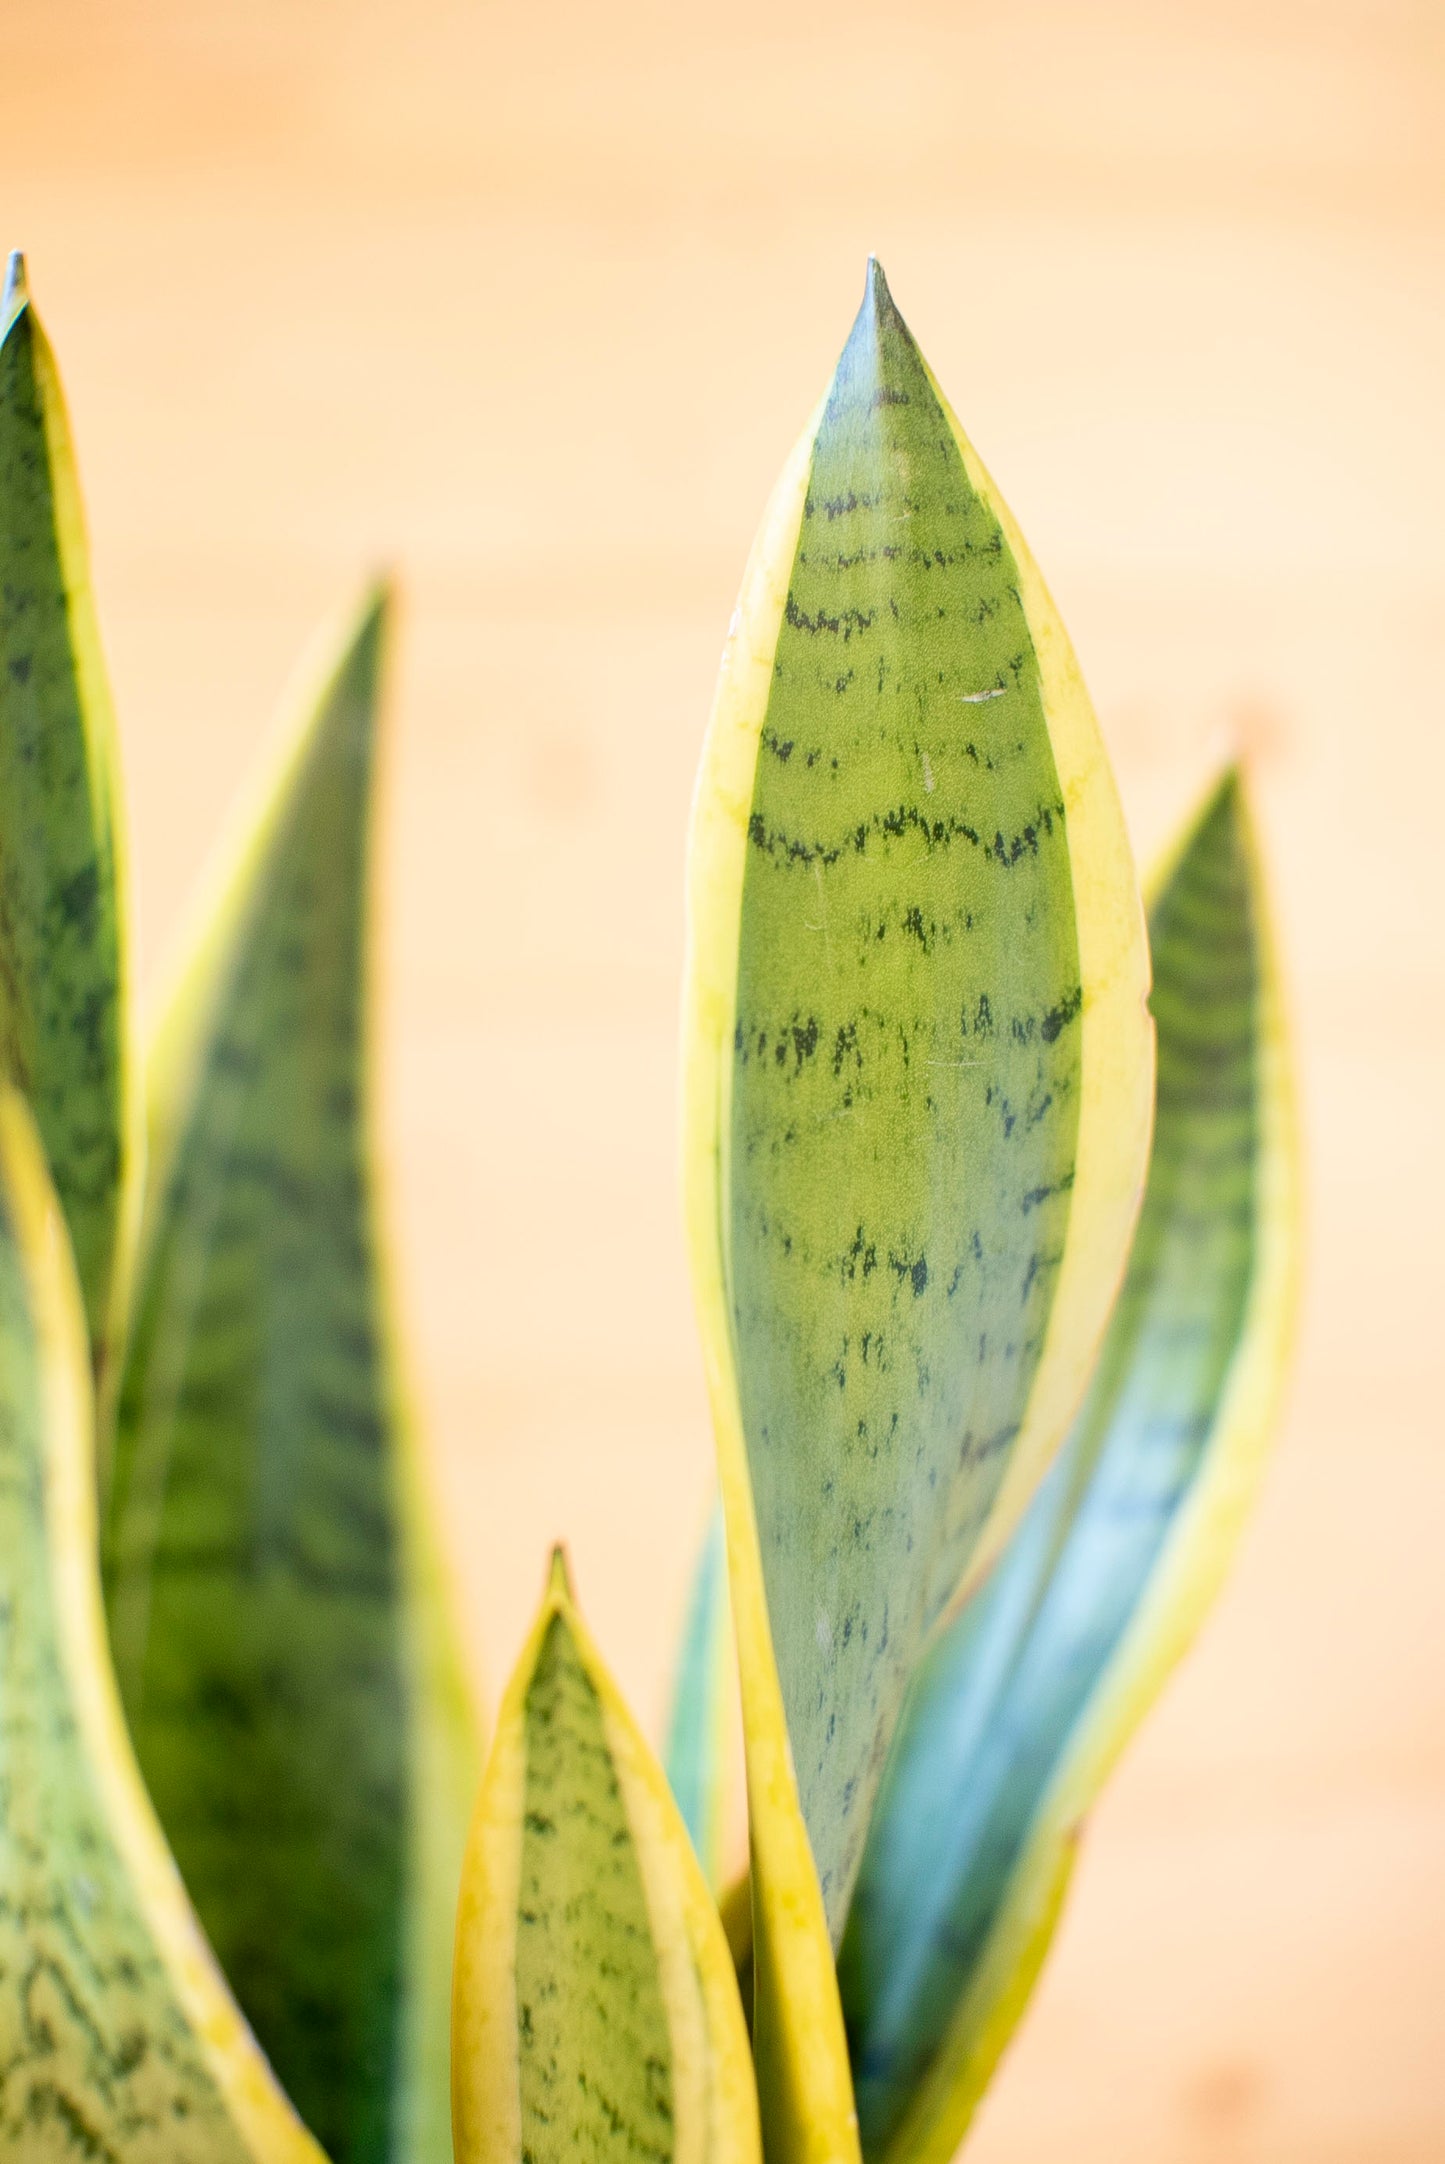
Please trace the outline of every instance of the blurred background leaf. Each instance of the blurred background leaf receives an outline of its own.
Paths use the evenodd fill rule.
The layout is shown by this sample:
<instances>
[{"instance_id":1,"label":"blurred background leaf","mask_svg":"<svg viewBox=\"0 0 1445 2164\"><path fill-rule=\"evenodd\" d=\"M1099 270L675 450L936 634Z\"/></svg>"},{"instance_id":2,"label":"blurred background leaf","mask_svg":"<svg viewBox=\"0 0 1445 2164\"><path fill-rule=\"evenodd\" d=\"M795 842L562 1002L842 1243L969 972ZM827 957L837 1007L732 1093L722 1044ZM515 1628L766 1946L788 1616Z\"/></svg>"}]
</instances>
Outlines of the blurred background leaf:
<instances>
[{"instance_id":1,"label":"blurred background leaf","mask_svg":"<svg viewBox=\"0 0 1445 2164\"><path fill-rule=\"evenodd\" d=\"M139 1759L190 1892L235 1991L297 2107L338 2164L449 2156L446 2020L452 1915L476 1761L470 1709L448 1630L412 1444L397 1403L371 1187L368 1007L369 831L387 605L374 593L302 695L274 778L239 832L157 1042L151 1070L152 1168L104 1547L109 1620L119 1680Z\"/></svg>"}]
</instances>

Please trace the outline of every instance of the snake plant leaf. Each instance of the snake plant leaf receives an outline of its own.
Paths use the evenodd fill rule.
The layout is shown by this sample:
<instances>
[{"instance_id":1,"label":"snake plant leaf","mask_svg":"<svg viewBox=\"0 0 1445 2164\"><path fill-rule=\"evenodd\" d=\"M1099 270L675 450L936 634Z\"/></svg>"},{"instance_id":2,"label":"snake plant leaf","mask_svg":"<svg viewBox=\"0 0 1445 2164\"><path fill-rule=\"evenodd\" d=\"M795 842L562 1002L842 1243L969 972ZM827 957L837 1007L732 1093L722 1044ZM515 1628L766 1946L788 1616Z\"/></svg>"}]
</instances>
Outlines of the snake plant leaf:
<instances>
[{"instance_id":1,"label":"snake plant leaf","mask_svg":"<svg viewBox=\"0 0 1445 2164\"><path fill-rule=\"evenodd\" d=\"M111 701L91 591L84 525L64 401L53 354L28 295L23 259L12 254L0 315L0 1069L24 1092L35 1113L74 1245L95 1370L101 1376L118 1324L140 1170L127 1009L127 935L122 899L121 817Z\"/></svg>"},{"instance_id":2,"label":"snake plant leaf","mask_svg":"<svg viewBox=\"0 0 1445 2164\"><path fill-rule=\"evenodd\" d=\"M1127 1250L1146 1165L1153 1068L1143 916L1116 792L1069 642L1026 546L935 383L876 268L832 385L780 481L751 560L725 652L696 800L690 862L683 1163L690 1245L717 1436L743 1691L756 1912L756 2037L769 2149L789 2157L846 2155L851 2107L832 1964L888 1747L924 1640L1004 1542L1062 1438L1083 1391Z\"/></svg>"},{"instance_id":3,"label":"snake plant leaf","mask_svg":"<svg viewBox=\"0 0 1445 2164\"><path fill-rule=\"evenodd\" d=\"M1158 1043L1157 1120L1152 1165L1131 1261L1091 1391L1061 1455L988 1583L943 1634L911 1700L870 1837L840 1964L866 2156L893 2164L948 2164L1018 2017L1053 1933L1084 1812L1216 1593L1254 1489L1277 1408L1294 1310L1298 1244L1295 1143L1283 1020L1255 848L1241 784L1232 771L1213 793L1155 886L1150 914Z\"/></svg>"},{"instance_id":4,"label":"snake plant leaf","mask_svg":"<svg viewBox=\"0 0 1445 2164\"><path fill-rule=\"evenodd\" d=\"M298 2107L340 2164L431 2164L450 2155L446 2040L451 1924L479 1755L420 1501L422 1473L397 1403L369 1173L368 835L387 601L378 591L305 687L274 777L243 827L157 1041L151 1070L152 1168L104 1537L108 1610L119 1681L141 1764L196 1907L245 2011Z\"/></svg>"},{"instance_id":5,"label":"snake plant leaf","mask_svg":"<svg viewBox=\"0 0 1445 2164\"><path fill-rule=\"evenodd\" d=\"M724 1523L720 1506L714 1508L700 1553L689 1598L668 1729L665 1763L671 1789L707 1878L715 1892L722 1887L728 1772L729 1697L728 1692L731 1638Z\"/></svg>"},{"instance_id":6,"label":"snake plant leaf","mask_svg":"<svg viewBox=\"0 0 1445 2164\"><path fill-rule=\"evenodd\" d=\"M140 1780L120 1708L107 1650L96 1559L92 1394L84 1317L68 1239L34 1124L18 1093L0 1085L0 1718L4 1762L0 1852L0 2159L43 2164L84 2157L124 2164L325 2164L320 2151L294 2114L236 2008L198 1926Z\"/></svg>"},{"instance_id":7,"label":"snake plant leaf","mask_svg":"<svg viewBox=\"0 0 1445 2164\"><path fill-rule=\"evenodd\" d=\"M467 1849L457 1927L452 2044L457 2164L636 2164L761 2164L758 2110L746 2029L723 1929L663 1772L630 1716L578 1615L558 1550L542 1609L503 1702Z\"/></svg>"}]
</instances>

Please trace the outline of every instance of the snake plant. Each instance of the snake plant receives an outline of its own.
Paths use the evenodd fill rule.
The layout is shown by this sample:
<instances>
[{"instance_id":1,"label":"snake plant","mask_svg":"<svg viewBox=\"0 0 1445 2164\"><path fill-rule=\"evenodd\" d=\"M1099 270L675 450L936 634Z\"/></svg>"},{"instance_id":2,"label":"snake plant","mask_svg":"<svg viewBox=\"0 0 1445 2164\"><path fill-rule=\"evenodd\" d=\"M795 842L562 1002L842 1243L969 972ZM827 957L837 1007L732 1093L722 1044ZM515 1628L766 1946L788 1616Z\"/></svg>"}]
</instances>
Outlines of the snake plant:
<instances>
[{"instance_id":1,"label":"snake plant","mask_svg":"<svg viewBox=\"0 0 1445 2164\"><path fill-rule=\"evenodd\" d=\"M1111 773L1069 640L1023 539L872 265L858 322L766 513L729 634L693 812L682 1076L684 1208L721 1486L683 1637L665 1772L587 1633L561 1550L484 1756L398 1376L372 1170L370 832L392 605L379 588L317 648L207 894L149 1045L134 1030L114 731L60 380L15 259L0 338L0 2157L162 2164L559 2164L566 2160L944 2164L959 2143L1044 1959L1088 1805L1218 1586L1259 1469L1283 1379L1296 1273L1296 1170L1280 992L1244 779L1219 776L1141 898ZM725 1884L733 1692L741 1697L749 1866Z\"/></svg>"}]
</instances>

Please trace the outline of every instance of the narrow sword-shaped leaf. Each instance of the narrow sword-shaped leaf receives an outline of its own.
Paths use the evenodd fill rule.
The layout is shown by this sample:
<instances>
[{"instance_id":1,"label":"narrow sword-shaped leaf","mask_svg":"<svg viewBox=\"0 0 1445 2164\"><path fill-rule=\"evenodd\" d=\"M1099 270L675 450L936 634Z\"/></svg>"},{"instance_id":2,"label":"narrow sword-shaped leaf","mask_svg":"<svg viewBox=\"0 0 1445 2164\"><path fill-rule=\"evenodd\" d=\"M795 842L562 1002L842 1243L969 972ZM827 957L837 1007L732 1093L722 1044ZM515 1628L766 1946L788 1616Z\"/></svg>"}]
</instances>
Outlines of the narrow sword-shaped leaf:
<instances>
[{"instance_id":1,"label":"narrow sword-shaped leaf","mask_svg":"<svg viewBox=\"0 0 1445 2164\"><path fill-rule=\"evenodd\" d=\"M457 1927L453 2026L454 2116L458 2164L634 2164L638 2158L658 2164L760 2164L757 2104L745 2025L724 1932L665 1777L629 1714L576 1612L559 1550L543 1608L505 1697L469 1841Z\"/></svg>"},{"instance_id":2,"label":"narrow sword-shaped leaf","mask_svg":"<svg viewBox=\"0 0 1445 2164\"><path fill-rule=\"evenodd\" d=\"M724 1522L719 1506L712 1513L697 1564L686 1617L668 1731L665 1765L672 1791L710 1885L717 1891L722 1883L728 1768L729 1665L732 1655Z\"/></svg>"},{"instance_id":3,"label":"narrow sword-shaped leaf","mask_svg":"<svg viewBox=\"0 0 1445 2164\"><path fill-rule=\"evenodd\" d=\"M897 2164L948 2164L1015 2024L1051 1938L1085 1810L1214 1596L1234 1546L1273 1424L1290 1335L1298 1257L1296 1148L1283 1027L1254 844L1238 777L1226 776L1156 884L1150 916L1158 1042L1158 1104L1152 1167L1129 1269L1090 1395L1061 1455L991 1578L944 1634L911 1699L867 1849L840 1965L866 2154Z\"/></svg>"},{"instance_id":4,"label":"narrow sword-shaped leaf","mask_svg":"<svg viewBox=\"0 0 1445 2164\"><path fill-rule=\"evenodd\" d=\"M65 407L53 354L28 297L22 258L13 254L0 307L0 1068L22 1089L34 1111L73 1241L96 1373L103 1374L123 1298L124 1267L140 1190L127 1002L128 959L114 721L91 591L84 525Z\"/></svg>"},{"instance_id":5,"label":"narrow sword-shaped leaf","mask_svg":"<svg viewBox=\"0 0 1445 2164\"><path fill-rule=\"evenodd\" d=\"M1145 1168L1152 1074L1143 919L1115 789L1069 643L1031 557L872 266L866 298L829 392L784 475L755 548L724 658L693 819L684 1069L684 1170L691 1253L717 1432L743 1692L753 1854L758 2047L767 2138L781 2157L846 2155L850 2107L832 1965L884 1760L913 1667L941 1613L986 1565L1025 1506L1080 1397L1126 1251Z\"/></svg>"},{"instance_id":6,"label":"narrow sword-shaped leaf","mask_svg":"<svg viewBox=\"0 0 1445 2164\"><path fill-rule=\"evenodd\" d=\"M84 2157L122 2164L323 2164L238 2013L191 1910L140 1779L121 1712L107 1650L96 1560L92 1399L84 1318L69 1243L32 1120L17 1094L0 1087L0 1847L0 2158L43 2164Z\"/></svg>"},{"instance_id":7,"label":"narrow sword-shaped leaf","mask_svg":"<svg viewBox=\"0 0 1445 2164\"><path fill-rule=\"evenodd\" d=\"M152 1180L119 1414L105 1554L109 1615L120 1683L142 1766L194 1901L242 2004L302 2112L341 2164L444 2159L450 2146L445 2037L451 1923L478 1756L420 1502L421 1472L396 1400L370 1183L368 1036L368 835L386 606L375 594L302 696L278 772L245 826L165 1022L152 1064Z\"/></svg>"}]
</instances>

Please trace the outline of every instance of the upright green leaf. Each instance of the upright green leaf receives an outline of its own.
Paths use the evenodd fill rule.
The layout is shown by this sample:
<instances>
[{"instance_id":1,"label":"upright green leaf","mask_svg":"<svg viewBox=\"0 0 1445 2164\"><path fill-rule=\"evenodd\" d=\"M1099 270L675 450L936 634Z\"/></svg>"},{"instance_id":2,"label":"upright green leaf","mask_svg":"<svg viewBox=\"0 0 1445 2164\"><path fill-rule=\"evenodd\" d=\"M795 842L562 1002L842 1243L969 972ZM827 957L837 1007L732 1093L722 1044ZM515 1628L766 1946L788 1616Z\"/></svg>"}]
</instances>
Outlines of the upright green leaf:
<instances>
[{"instance_id":1,"label":"upright green leaf","mask_svg":"<svg viewBox=\"0 0 1445 2164\"><path fill-rule=\"evenodd\" d=\"M449 2143L444 2045L450 1931L475 1764L469 1709L451 1648L418 1498L419 1475L395 1402L370 1191L367 922L369 809L386 610L375 595L301 706L279 775L249 826L163 1030L151 1071L153 1179L121 1400L105 1556L110 1621L120 1684L142 1767L198 1910L246 2012L292 2095L340 2164L444 2159Z\"/></svg>"},{"instance_id":2,"label":"upright green leaf","mask_svg":"<svg viewBox=\"0 0 1445 2164\"><path fill-rule=\"evenodd\" d=\"M96 1562L92 1399L84 1321L68 1241L31 1118L16 1093L0 1085L0 1816L0 2159L49 2164L87 2157L103 2164L323 2164L242 2021L197 1926L140 1780L120 1710L107 1652Z\"/></svg>"},{"instance_id":3,"label":"upright green leaf","mask_svg":"<svg viewBox=\"0 0 1445 2164\"><path fill-rule=\"evenodd\" d=\"M714 1405L739 1640L753 1848L758 2046L768 2142L780 2158L843 2156L854 2137L830 1943L841 1931L884 1761L916 1661L941 1614L1000 1547L1059 1443L1083 1389L1127 1247L1145 1166L1152 1067L1143 921L1116 794L1076 663L1035 565L873 267L864 303L828 394L784 476L756 546L725 657L697 798L692 845L684 1161L693 1265Z\"/></svg>"},{"instance_id":4,"label":"upright green leaf","mask_svg":"<svg viewBox=\"0 0 1445 2164\"><path fill-rule=\"evenodd\" d=\"M1051 1937L1085 1810L1212 1598L1233 1548L1274 1418L1292 1316L1298 1245L1293 1131L1281 1016L1252 839L1238 778L1231 773L1213 794L1157 888L1151 912L1158 1047L1157 1125L1149 1182L1126 1279L1092 1389L1064 1450L992 1577L939 1641L911 1701L867 1848L840 1964L866 2155L896 2164L948 2164L1017 2018Z\"/></svg>"},{"instance_id":5,"label":"upright green leaf","mask_svg":"<svg viewBox=\"0 0 1445 2164\"><path fill-rule=\"evenodd\" d=\"M724 1520L720 1508L713 1509L690 1594L667 1737L666 1770L675 1799L711 1887L721 1887L727 1794L731 1621L728 1597Z\"/></svg>"},{"instance_id":6,"label":"upright green leaf","mask_svg":"<svg viewBox=\"0 0 1445 2164\"><path fill-rule=\"evenodd\" d=\"M454 2107L458 2164L668 2164L760 2164L757 2103L740 2000L722 1927L664 1776L622 1702L575 1610L559 1550L543 1608L504 1701L469 1843L457 1929L453 2029Z\"/></svg>"},{"instance_id":7,"label":"upright green leaf","mask_svg":"<svg viewBox=\"0 0 1445 2164\"><path fill-rule=\"evenodd\" d=\"M0 313L0 1068L22 1089L34 1111L73 1241L96 1373L101 1373L116 1326L138 1169L126 1006L127 958L113 715L91 592L84 527L65 408L53 355L28 296L22 258L12 255Z\"/></svg>"}]
</instances>

